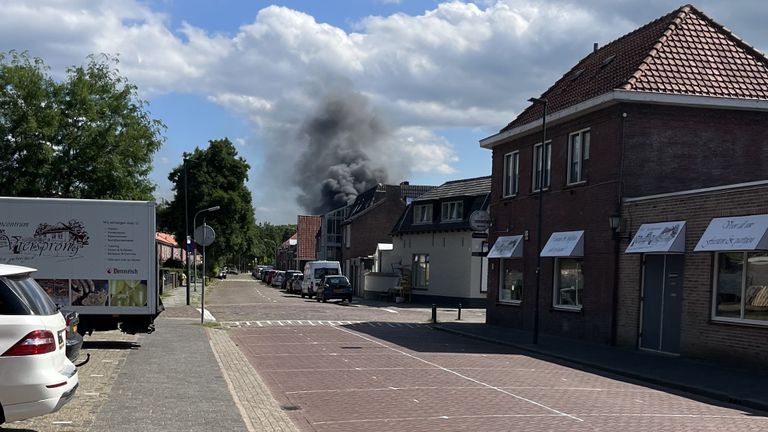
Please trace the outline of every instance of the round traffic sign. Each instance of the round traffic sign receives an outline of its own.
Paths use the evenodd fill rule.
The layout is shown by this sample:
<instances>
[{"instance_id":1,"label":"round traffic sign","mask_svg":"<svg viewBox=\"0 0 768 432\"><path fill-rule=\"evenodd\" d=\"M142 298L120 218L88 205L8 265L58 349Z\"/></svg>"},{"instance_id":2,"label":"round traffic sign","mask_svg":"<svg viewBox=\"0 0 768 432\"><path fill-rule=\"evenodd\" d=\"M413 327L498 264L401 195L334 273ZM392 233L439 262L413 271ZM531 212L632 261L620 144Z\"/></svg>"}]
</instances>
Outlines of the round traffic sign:
<instances>
[{"instance_id":1,"label":"round traffic sign","mask_svg":"<svg viewBox=\"0 0 768 432\"><path fill-rule=\"evenodd\" d=\"M205 247L209 246L214 242L215 236L215 232L211 226L204 224L196 228L194 232L194 238L196 243L200 245Z\"/></svg>"}]
</instances>

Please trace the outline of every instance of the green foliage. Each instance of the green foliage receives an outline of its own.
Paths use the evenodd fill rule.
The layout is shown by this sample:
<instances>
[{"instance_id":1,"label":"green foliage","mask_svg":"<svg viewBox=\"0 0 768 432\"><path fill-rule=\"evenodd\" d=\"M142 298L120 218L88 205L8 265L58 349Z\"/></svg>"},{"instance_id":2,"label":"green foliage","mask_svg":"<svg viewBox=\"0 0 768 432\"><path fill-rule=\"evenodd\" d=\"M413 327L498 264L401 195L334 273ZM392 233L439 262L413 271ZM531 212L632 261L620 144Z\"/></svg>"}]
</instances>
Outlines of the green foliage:
<instances>
[{"instance_id":1,"label":"green foliage","mask_svg":"<svg viewBox=\"0 0 768 432\"><path fill-rule=\"evenodd\" d=\"M276 248L291 237L297 230L296 225L273 225L269 223L256 225L257 238L255 252L255 257L258 264L268 264L275 265L275 254Z\"/></svg>"},{"instance_id":2,"label":"green foliage","mask_svg":"<svg viewBox=\"0 0 768 432\"><path fill-rule=\"evenodd\" d=\"M208 269L216 268L227 262L248 262L255 256L256 232L251 193L245 185L249 166L244 159L238 156L235 147L227 138L210 141L207 149L196 148L191 155L187 155L186 170L188 220L185 220L185 170L184 163L170 172L169 179L174 185L175 197L168 207L168 213L163 217L182 244L186 238L185 227L189 223L189 231L193 233L193 218L199 210L219 205L221 210L199 214L196 221L198 226L202 225L203 220L216 231L215 243L207 249Z\"/></svg>"},{"instance_id":3,"label":"green foliage","mask_svg":"<svg viewBox=\"0 0 768 432\"><path fill-rule=\"evenodd\" d=\"M153 156L162 146L164 126L159 120L150 119L145 102L137 97L137 87L118 74L116 58L105 55L89 57L86 65L70 67L63 82L54 82L42 60L12 51L7 54L0 53L0 195L15 196L152 200L153 185L149 179Z\"/></svg>"},{"instance_id":4,"label":"green foliage","mask_svg":"<svg viewBox=\"0 0 768 432\"><path fill-rule=\"evenodd\" d=\"M184 269L185 267L184 263L180 260L173 258L168 258L162 265L163 268L167 268Z\"/></svg>"}]
</instances>

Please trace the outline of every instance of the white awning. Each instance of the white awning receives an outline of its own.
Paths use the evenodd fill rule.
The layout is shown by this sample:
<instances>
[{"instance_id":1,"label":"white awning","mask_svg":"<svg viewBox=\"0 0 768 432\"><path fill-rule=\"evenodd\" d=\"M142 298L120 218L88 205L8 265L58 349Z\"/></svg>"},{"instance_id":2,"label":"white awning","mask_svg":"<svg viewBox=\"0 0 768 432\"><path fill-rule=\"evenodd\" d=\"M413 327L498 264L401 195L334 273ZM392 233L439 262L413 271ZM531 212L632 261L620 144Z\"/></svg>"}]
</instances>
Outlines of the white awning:
<instances>
[{"instance_id":1,"label":"white awning","mask_svg":"<svg viewBox=\"0 0 768 432\"><path fill-rule=\"evenodd\" d=\"M739 251L768 250L768 219L768 215L753 215L749 216L716 218L712 220L693 251Z\"/></svg>"},{"instance_id":2,"label":"white awning","mask_svg":"<svg viewBox=\"0 0 768 432\"><path fill-rule=\"evenodd\" d=\"M541 253L541 257L583 257L584 253L584 230L579 231L561 232L553 232Z\"/></svg>"},{"instance_id":3,"label":"white awning","mask_svg":"<svg viewBox=\"0 0 768 432\"><path fill-rule=\"evenodd\" d=\"M626 253L683 253L685 250L685 241L686 221L675 221L673 222L666 222L646 224L641 225L625 252Z\"/></svg>"},{"instance_id":4,"label":"white awning","mask_svg":"<svg viewBox=\"0 0 768 432\"><path fill-rule=\"evenodd\" d=\"M519 258L523 256L523 235L518 235L514 236L499 236L487 256L489 258Z\"/></svg>"}]
</instances>

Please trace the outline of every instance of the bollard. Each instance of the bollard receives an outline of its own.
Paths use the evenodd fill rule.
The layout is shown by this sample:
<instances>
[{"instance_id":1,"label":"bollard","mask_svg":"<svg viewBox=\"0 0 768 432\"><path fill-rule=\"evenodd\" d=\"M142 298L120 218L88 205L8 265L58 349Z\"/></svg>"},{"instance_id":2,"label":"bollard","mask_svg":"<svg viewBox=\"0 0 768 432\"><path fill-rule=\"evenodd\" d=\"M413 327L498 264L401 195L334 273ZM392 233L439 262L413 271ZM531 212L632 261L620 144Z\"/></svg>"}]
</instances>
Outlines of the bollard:
<instances>
[{"instance_id":1,"label":"bollard","mask_svg":"<svg viewBox=\"0 0 768 432\"><path fill-rule=\"evenodd\" d=\"M458 316L457 320L461 320L462 305L460 302L458 305Z\"/></svg>"},{"instance_id":2,"label":"bollard","mask_svg":"<svg viewBox=\"0 0 768 432\"><path fill-rule=\"evenodd\" d=\"M437 323L437 308L435 304L432 304L432 323Z\"/></svg>"}]
</instances>

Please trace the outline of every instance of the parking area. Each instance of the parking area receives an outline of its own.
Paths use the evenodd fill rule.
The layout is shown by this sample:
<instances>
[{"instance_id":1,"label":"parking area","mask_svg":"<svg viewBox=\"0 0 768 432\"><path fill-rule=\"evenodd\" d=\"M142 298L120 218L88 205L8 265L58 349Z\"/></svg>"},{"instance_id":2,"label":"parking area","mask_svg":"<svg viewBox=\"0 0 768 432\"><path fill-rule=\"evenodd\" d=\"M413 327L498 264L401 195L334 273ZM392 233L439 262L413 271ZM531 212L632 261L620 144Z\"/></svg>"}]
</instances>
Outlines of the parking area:
<instances>
[{"instance_id":1,"label":"parking area","mask_svg":"<svg viewBox=\"0 0 768 432\"><path fill-rule=\"evenodd\" d=\"M676 394L593 372L532 357L512 349L434 330L426 324L368 322L344 324L311 321L290 323L264 322L230 329L231 336L269 387L274 397L303 431L464 431L470 429L481 431L618 431L718 431L722 430L759 431L768 430L768 418L765 414Z\"/></svg>"}]
</instances>

